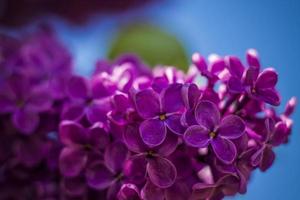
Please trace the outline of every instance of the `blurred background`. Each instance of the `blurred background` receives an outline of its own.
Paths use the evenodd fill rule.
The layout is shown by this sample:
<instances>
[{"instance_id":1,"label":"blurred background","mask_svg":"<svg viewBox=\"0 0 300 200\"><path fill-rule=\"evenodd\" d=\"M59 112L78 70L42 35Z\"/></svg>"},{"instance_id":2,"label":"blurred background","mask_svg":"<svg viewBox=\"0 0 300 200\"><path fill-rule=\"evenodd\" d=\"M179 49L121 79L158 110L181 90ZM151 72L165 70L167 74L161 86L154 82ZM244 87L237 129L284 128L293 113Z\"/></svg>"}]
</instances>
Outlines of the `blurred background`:
<instances>
[{"instance_id":1,"label":"blurred background","mask_svg":"<svg viewBox=\"0 0 300 200\"><path fill-rule=\"evenodd\" d=\"M245 51L249 48L257 48L264 67L274 67L280 75L278 87L282 95L283 105L292 95L300 99L300 63L300 1L296 0L257 0L247 1L229 0L225 1L209 0L149 0L145 1L135 0L113 0L109 1L101 0L93 0L89 1L79 0L0 0L0 32L15 34L37 28L38 24L46 22L53 26L60 39L68 48L74 58L76 72L83 75L88 75L92 72L95 62L101 58L108 58L113 59L123 52L137 53L150 65L162 64L178 66L182 69L187 69L192 53L197 51L206 56L213 52L221 55L235 54L244 59ZM300 170L300 143L299 108L294 115L294 129L289 144L276 149L277 157L274 165L265 173L255 172L249 185L247 194L229 199L244 200L262 200L266 199L279 200L300 198L299 190ZM279 109L283 109L282 105Z\"/></svg>"}]
</instances>

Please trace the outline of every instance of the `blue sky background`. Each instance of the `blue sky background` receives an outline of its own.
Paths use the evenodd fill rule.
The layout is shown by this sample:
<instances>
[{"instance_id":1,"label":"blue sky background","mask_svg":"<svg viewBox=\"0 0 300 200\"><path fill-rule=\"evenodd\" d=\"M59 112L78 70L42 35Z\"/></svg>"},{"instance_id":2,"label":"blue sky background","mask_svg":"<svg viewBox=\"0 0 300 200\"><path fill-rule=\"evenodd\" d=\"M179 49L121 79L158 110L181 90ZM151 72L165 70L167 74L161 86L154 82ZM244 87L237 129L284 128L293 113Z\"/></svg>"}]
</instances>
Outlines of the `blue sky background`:
<instances>
[{"instance_id":1,"label":"blue sky background","mask_svg":"<svg viewBox=\"0 0 300 200\"><path fill-rule=\"evenodd\" d=\"M150 22L175 35L183 44L190 56L195 50L204 55L215 53L222 55L233 54L243 57L247 48L256 48L261 56L263 65L267 67L272 66L280 73L278 88L281 92L284 104L292 96L300 97L300 63L300 0L254 0L250 1L232 0L166 0L135 11L114 16L94 17L86 26L74 26L53 18L49 21L55 26L59 36L74 55L77 73L88 75L91 71L95 62L98 58L105 58L107 50L118 31L120 26L136 20ZM299 108L293 117L295 122L290 144L277 148L277 159L271 169L265 173L256 171L253 176L246 195L234 197L233 199L242 200L263 200L268 199L273 200L300 199L300 143Z\"/></svg>"}]
</instances>

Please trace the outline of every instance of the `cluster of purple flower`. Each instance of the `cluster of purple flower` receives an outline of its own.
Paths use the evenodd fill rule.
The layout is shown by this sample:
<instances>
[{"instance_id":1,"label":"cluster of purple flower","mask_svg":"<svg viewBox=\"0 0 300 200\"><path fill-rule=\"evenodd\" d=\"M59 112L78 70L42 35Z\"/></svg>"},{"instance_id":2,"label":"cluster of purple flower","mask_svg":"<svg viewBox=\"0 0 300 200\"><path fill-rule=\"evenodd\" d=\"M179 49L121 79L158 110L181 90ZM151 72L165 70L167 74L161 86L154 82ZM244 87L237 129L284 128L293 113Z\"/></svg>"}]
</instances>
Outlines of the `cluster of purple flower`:
<instances>
[{"instance_id":1,"label":"cluster of purple flower","mask_svg":"<svg viewBox=\"0 0 300 200\"><path fill-rule=\"evenodd\" d=\"M251 172L257 168L265 172L272 164L275 158L273 148L288 142L293 122L289 117L293 112L296 102L295 97L289 100L283 113L276 114L274 107L280 105L280 96L275 88L277 81L277 74L274 69L269 68L262 70L256 51L252 49L247 51L247 68L237 57L231 56L220 57L216 55L209 56L209 65L200 54L195 53L192 58L193 63L187 74L172 67L159 66L151 70L133 55L125 55L113 62L101 61L97 63L95 73L89 78L73 75L71 59L68 53L55 39L51 33L43 31L20 41L1 35L0 60L1 69L0 116L0 199L67 199L150 200L192 200L221 199L225 196L245 193Z\"/></svg>"}]
</instances>

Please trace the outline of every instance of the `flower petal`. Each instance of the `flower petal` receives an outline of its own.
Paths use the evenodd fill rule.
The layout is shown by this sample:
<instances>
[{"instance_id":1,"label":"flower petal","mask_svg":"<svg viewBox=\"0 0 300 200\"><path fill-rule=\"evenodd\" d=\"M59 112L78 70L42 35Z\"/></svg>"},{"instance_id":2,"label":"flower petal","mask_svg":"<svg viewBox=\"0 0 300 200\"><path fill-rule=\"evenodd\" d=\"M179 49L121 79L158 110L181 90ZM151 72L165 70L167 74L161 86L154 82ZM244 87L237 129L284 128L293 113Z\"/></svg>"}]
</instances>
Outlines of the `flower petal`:
<instances>
[{"instance_id":1,"label":"flower petal","mask_svg":"<svg viewBox=\"0 0 300 200\"><path fill-rule=\"evenodd\" d=\"M66 121L62 121L59 127L59 132L60 140L64 145L68 145L85 144L86 141L87 143L87 136L84 129L81 125L81 124L71 121L65 120Z\"/></svg>"},{"instance_id":2,"label":"flower petal","mask_svg":"<svg viewBox=\"0 0 300 200\"><path fill-rule=\"evenodd\" d=\"M237 153L236 147L235 146L233 142L227 139L219 137L215 137L211 142L211 144L217 158L221 161L227 164L229 164L233 162L236 157Z\"/></svg>"},{"instance_id":3,"label":"flower petal","mask_svg":"<svg viewBox=\"0 0 300 200\"><path fill-rule=\"evenodd\" d=\"M223 137L230 139L234 139L238 138L244 134L245 130L245 124L243 120L238 116L234 115L229 115L222 119L222 120L218 129L218 134Z\"/></svg>"},{"instance_id":4,"label":"flower petal","mask_svg":"<svg viewBox=\"0 0 300 200\"><path fill-rule=\"evenodd\" d=\"M255 82L256 81L259 74L259 69L258 67L250 66L246 71L245 76L243 78L243 82L244 84L249 86L253 86Z\"/></svg>"},{"instance_id":5,"label":"flower petal","mask_svg":"<svg viewBox=\"0 0 300 200\"><path fill-rule=\"evenodd\" d=\"M272 105L276 106L280 105L281 100L279 95L277 91L274 89L271 88L267 89L257 89L256 93L254 96L260 100Z\"/></svg>"},{"instance_id":6,"label":"flower petal","mask_svg":"<svg viewBox=\"0 0 300 200\"><path fill-rule=\"evenodd\" d=\"M252 66L260 68L260 63L258 54L256 50L254 49L248 49L246 54L246 58L249 66Z\"/></svg>"},{"instance_id":7,"label":"flower petal","mask_svg":"<svg viewBox=\"0 0 300 200\"><path fill-rule=\"evenodd\" d=\"M66 106L65 104L62 114L62 119L67 120L72 120L76 121L81 119L84 115L84 105L80 104L67 104Z\"/></svg>"},{"instance_id":8,"label":"flower petal","mask_svg":"<svg viewBox=\"0 0 300 200\"><path fill-rule=\"evenodd\" d=\"M140 200L141 198L140 199L140 194L139 190L137 186L133 184L127 183L128 184L123 184L119 192L118 193L118 200Z\"/></svg>"},{"instance_id":9,"label":"flower petal","mask_svg":"<svg viewBox=\"0 0 300 200\"><path fill-rule=\"evenodd\" d=\"M161 157L156 157L154 158L149 160L147 167L147 171L150 179L153 184L160 188L167 188L174 184L175 180L177 176L177 172L175 167L168 159Z\"/></svg>"},{"instance_id":10,"label":"flower petal","mask_svg":"<svg viewBox=\"0 0 300 200\"><path fill-rule=\"evenodd\" d=\"M150 89L146 89L137 93L135 96L135 103L137 111L141 117L145 118L146 119L151 118L157 116L160 112L160 103L159 96L154 90Z\"/></svg>"},{"instance_id":11,"label":"flower petal","mask_svg":"<svg viewBox=\"0 0 300 200\"><path fill-rule=\"evenodd\" d=\"M261 72L258 77L256 82L255 87L262 89L270 88L274 88L278 80L278 76L274 69L270 68L268 68Z\"/></svg>"},{"instance_id":12,"label":"flower petal","mask_svg":"<svg viewBox=\"0 0 300 200\"><path fill-rule=\"evenodd\" d=\"M216 105L213 103L209 101L200 101L197 105L195 111L195 117L198 124L203 126L212 131L213 131L215 127L219 124L220 120L220 113Z\"/></svg>"},{"instance_id":13,"label":"flower petal","mask_svg":"<svg viewBox=\"0 0 300 200\"><path fill-rule=\"evenodd\" d=\"M271 147L269 146L267 146L264 150L262 154L262 159L259 165L259 168L263 171L265 171L270 168L273 163L275 159L275 155Z\"/></svg>"},{"instance_id":14,"label":"flower petal","mask_svg":"<svg viewBox=\"0 0 300 200\"><path fill-rule=\"evenodd\" d=\"M272 137L271 142L273 146L277 146L285 142L288 135L287 132L288 134L288 129L287 125L283 122L278 122L275 126L275 130Z\"/></svg>"},{"instance_id":15,"label":"flower petal","mask_svg":"<svg viewBox=\"0 0 300 200\"><path fill-rule=\"evenodd\" d=\"M228 81L227 84L229 91L233 93L240 93L244 91L244 86L242 84L241 80L233 76L231 76Z\"/></svg>"},{"instance_id":16,"label":"flower petal","mask_svg":"<svg viewBox=\"0 0 300 200\"><path fill-rule=\"evenodd\" d=\"M234 56L229 56L225 58L225 60L228 66L228 71L229 69L230 74L240 79L241 79L244 71L244 67L239 58L238 58Z\"/></svg>"},{"instance_id":17,"label":"flower petal","mask_svg":"<svg viewBox=\"0 0 300 200\"><path fill-rule=\"evenodd\" d=\"M107 114L110 109L110 104L108 99L102 99L100 100L95 100L89 105L88 106L85 111L86 111L86 115L89 122L93 124L93 123L100 122L106 122L107 118Z\"/></svg>"},{"instance_id":18,"label":"flower petal","mask_svg":"<svg viewBox=\"0 0 300 200\"><path fill-rule=\"evenodd\" d=\"M194 107L198 101L199 98L201 93L196 84L192 83L190 84L184 84L182 88L182 96L184 103L187 109L188 108L194 108Z\"/></svg>"},{"instance_id":19,"label":"flower petal","mask_svg":"<svg viewBox=\"0 0 300 200\"><path fill-rule=\"evenodd\" d=\"M184 181L180 182L176 182L169 188L165 191L165 196L166 200L184 200L189 199L190 193L189 189L187 185Z\"/></svg>"},{"instance_id":20,"label":"flower petal","mask_svg":"<svg viewBox=\"0 0 300 200\"><path fill-rule=\"evenodd\" d=\"M78 76L74 76L72 77L71 77L68 83L67 91L69 95L71 98L80 99L84 99L88 97L89 90L87 80L85 78Z\"/></svg>"},{"instance_id":21,"label":"flower petal","mask_svg":"<svg viewBox=\"0 0 300 200\"><path fill-rule=\"evenodd\" d=\"M162 121L158 119L148 119L141 123L140 128L139 126L140 135L145 144L146 144L151 147L157 146L161 144L165 140L167 131L166 126L163 121Z\"/></svg>"},{"instance_id":22,"label":"flower petal","mask_svg":"<svg viewBox=\"0 0 300 200\"><path fill-rule=\"evenodd\" d=\"M26 107L30 110L39 112L40 111L45 111L50 109L52 104L51 95L51 93L49 93L48 88L43 87L41 88L37 88L33 89L29 98L27 101Z\"/></svg>"},{"instance_id":23,"label":"flower petal","mask_svg":"<svg viewBox=\"0 0 300 200\"><path fill-rule=\"evenodd\" d=\"M213 184L199 183L195 183L197 184L193 185L193 189L192 194L190 198L192 200L203 200L208 199L213 196L215 190L217 186Z\"/></svg>"},{"instance_id":24,"label":"flower petal","mask_svg":"<svg viewBox=\"0 0 300 200\"><path fill-rule=\"evenodd\" d=\"M156 186L152 183L149 181L147 181L147 182L143 188L141 192L141 195L142 199L149 200L164 200L164 191L163 189Z\"/></svg>"},{"instance_id":25,"label":"flower petal","mask_svg":"<svg viewBox=\"0 0 300 200\"><path fill-rule=\"evenodd\" d=\"M182 90L182 84L175 83L168 86L162 93L162 108L164 112L169 113L176 112L183 108L183 102L181 90Z\"/></svg>"},{"instance_id":26,"label":"flower petal","mask_svg":"<svg viewBox=\"0 0 300 200\"><path fill-rule=\"evenodd\" d=\"M146 170L147 162L146 158L144 154L138 154L131 157L125 162L123 172L126 177L131 182L137 184L143 183L146 177Z\"/></svg>"},{"instance_id":27,"label":"flower petal","mask_svg":"<svg viewBox=\"0 0 300 200\"><path fill-rule=\"evenodd\" d=\"M31 134L37 127L39 123L40 119L38 114L33 112L28 111L23 109L22 109L14 112L12 116L12 120L16 128L25 134Z\"/></svg>"},{"instance_id":28,"label":"flower petal","mask_svg":"<svg viewBox=\"0 0 300 200\"><path fill-rule=\"evenodd\" d=\"M111 186L113 184L114 180L114 174L109 170L106 167L103 163L97 161L91 164L90 164L86 170L85 174L87 182L88 185L93 188L98 190L102 190L107 188Z\"/></svg>"},{"instance_id":29,"label":"flower petal","mask_svg":"<svg viewBox=\"0 0 300 200\"><path fill-rule=\"evenodd\" d=\"M167 118L165 122L170 131L176 134L181 135L184 133L185 129L181 124L181 118L182 114L174 114L167 116Z\"/></svg>"},{"instance_id":30,"label":"flower petal","mask_svg":"<svg viewBox=\"0 0 300 200\"><path fill-rule=\"evenodd\" d=\"M209 130L203 126L199 125L192 125L194 126L190 126L185 132L183 137L186 143L190 146L202 148L202 147L206 147L209 143L210 139L209 134Z\"/></svg>"},{"instance_id":31,"label":"flower petal","mask_svg":"<svg viewBox=\"0 0 300 200\"><path fill-rule=\"evenodd\" d=\"M104 129L103 125L100 123L96 123L91 127L89 128L87 134L89 138L89 145L90 143L93 147L103 149L108 145L110 141L110 137L109 135Z\"/></svg>"},{"instance_id":32,"label":"flower petal","mask_svg":"<svg viewBox=\"0 0 300 200\"><path fill-rule=\"evenodd\" d=\"M127 158L128 154L128 152L127 148L124 143L120 142L114 142L106 148L104 156L104 160L106 165L111 171L116 172L121 171L121 170L123 167L124 163Z\"/></svg>"},{"instance_id":33,"label":"flower petal","mask_svg":"<svg viewBox=\"0 0 300 200\"><path fill-rule=\"evenodd\" d=\"M61 173L66 177L74 177L78 175L80 175L79 174L85 166L87 162L87 156L85 152L81 149L77 148L65 147L62 151L59 158L59 165Z\"/></svg>"},{"instance_id":34,"label":"flower petal","mask_svg":"<svg viewBox=\"0 0 300 200\"><path fill-rule=\"evenodd\" d=\"M125 131L123 133L123 137L124 141L129 149L134 152L136 153L140 153L145 151L147 148L147 147L144 143L141 137L139 132L139 128L138 124L133 124L127 126Z\"/></svg>"},{"instance_id":35,"label":"flower petal","mask_svg":"<svg viewBox=\"0 0 300 200\"><path fill-rule=\"evenodd\" d=\"M155 148L154 149L157 153L163 156L168 156L173 153L176 149L178 145L178 136L172 133L168 132L166 138L163 143Z\"/></svg>"}]
</instances>

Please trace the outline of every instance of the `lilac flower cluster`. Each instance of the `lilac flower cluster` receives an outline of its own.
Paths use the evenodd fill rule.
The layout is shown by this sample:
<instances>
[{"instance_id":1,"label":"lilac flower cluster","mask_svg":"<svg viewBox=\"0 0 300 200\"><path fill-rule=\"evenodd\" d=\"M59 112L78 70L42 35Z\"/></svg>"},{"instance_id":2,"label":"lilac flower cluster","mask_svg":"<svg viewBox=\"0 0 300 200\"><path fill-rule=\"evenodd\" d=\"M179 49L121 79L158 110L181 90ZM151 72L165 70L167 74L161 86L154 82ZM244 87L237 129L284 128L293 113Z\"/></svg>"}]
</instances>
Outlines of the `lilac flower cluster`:
<instances>
[{"instance_id":1,"label":"lilac flower cluster","mask_svg":"<svg viewBox=\"0 0 300 200\"><path fill-rule=\"evenodd\" d=\"M252 49L246 52L247 67L236 57L211 55L208 64L201 55L196 52L192 57L192 64L187 74L172 67L158 66L151 70L135 56L125 55L113 62L99 61L93 75L89 78L73 75L71 57L48 30L42 32L22 40L1 36L1 79L0 108L1 129L0 140L0 199L71 199L146 200L194 200L219 199L239 193L245 194L252 171L258 168L263 171L267 170L273 163L275 156L273 149L279 145L287 143L292 127L292 121L289 117L293 113L296 103L294 96L289 100L283 113L277 114L274 107L280 105L280 97L276 89L277 73L272 68L262 69L256 51Z\"/></svg>"}]
</instances>

